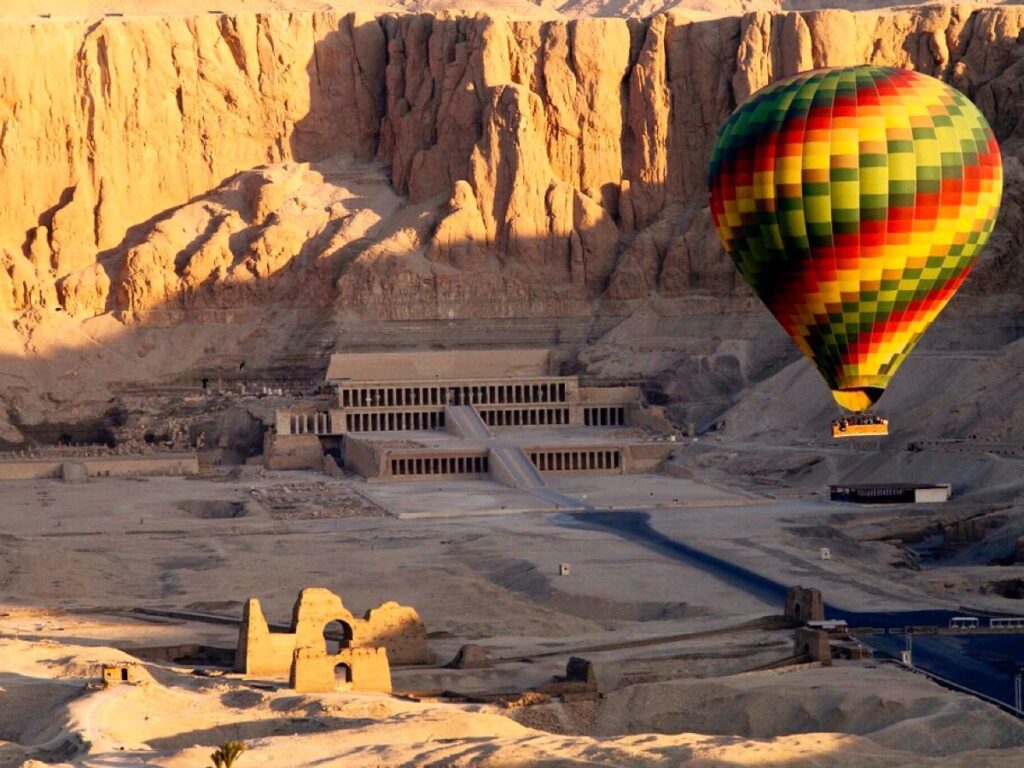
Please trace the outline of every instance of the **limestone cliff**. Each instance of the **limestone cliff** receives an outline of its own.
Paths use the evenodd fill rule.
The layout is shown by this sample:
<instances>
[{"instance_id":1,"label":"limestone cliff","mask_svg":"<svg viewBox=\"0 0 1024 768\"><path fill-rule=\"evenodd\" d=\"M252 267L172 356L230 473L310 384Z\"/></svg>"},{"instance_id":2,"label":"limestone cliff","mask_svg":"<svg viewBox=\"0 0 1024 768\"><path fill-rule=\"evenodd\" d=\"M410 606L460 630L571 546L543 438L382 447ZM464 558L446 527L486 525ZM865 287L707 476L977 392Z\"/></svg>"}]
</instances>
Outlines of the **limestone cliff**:
<instances>
[{"instance_id":1,"label":"limestone cliff","mask_svg":"<svg viewBox=\"0 0 1024 768\"><path fill-rule=\"evenodd\" d=\"M59 308L81 318L111 312L123 320L174 321L209 308L316 306L387 319L586 314L595 311L618 313L656 293L666 297L744 295L713 234L704 204L704 173L716 130L739 100L777 77L812 67L865 62L915 68L953 82L980 105L1003 143L1008 171L1006 210L986 262L996 278L973 277L966 290L984 294L1007 290L1002 278L1014 274L1023 232L1020 152L1024 105L1020 97L1022 9L1012 6L974 10L944 6L881 12L752 13L743 17L698 21L676 14L636 20L525 21L479 15L362 16L315 13L106 18L92 23L43 19L0 24L4 55L0 80L0 312L29 318Z\"/></svg>"}]
</instances>

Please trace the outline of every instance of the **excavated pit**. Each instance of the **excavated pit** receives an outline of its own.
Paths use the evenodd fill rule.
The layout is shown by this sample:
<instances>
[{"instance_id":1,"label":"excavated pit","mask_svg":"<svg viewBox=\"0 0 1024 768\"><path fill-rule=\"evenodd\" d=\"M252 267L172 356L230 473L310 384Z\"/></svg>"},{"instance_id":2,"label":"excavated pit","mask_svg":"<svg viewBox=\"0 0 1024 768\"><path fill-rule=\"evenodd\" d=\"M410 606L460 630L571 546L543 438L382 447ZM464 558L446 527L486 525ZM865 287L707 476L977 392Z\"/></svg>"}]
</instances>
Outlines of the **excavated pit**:
<instances>
[{"instance_id":1,"label":"excavated pit","mask_svg":"<svg viewBox=\"0 0 1024 768\"><path fill-rule=\"evenodd\" d=\"M247 513L246 505L240 502L197 500L181 502L176 506L192 516L201 519L231 519L245 517Z\"/></svg>"}]
</instances>

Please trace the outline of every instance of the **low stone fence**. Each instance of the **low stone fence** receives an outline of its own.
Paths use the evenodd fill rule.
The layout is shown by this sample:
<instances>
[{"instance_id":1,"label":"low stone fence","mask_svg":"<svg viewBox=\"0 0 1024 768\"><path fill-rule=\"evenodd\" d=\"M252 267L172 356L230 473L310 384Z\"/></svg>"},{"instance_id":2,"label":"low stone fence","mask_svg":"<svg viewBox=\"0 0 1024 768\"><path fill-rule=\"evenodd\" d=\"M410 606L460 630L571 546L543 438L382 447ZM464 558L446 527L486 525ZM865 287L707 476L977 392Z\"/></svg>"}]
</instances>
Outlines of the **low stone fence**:
<instances>
[{"instance_id":1,"label":"low stone fence","mask_svg":"<svg viewBox=\"0 0 1024 768\"><path fill-rule=\"evenodd\" d=\"M104 476L121 477L147 475L187 475L199 473L197 454L177 454L168 453L140 456L85 456L34 458L16 458L0 460L0 481L28 480L50 478L60 478L73 479Z\"/></svg>"}]
</instances>

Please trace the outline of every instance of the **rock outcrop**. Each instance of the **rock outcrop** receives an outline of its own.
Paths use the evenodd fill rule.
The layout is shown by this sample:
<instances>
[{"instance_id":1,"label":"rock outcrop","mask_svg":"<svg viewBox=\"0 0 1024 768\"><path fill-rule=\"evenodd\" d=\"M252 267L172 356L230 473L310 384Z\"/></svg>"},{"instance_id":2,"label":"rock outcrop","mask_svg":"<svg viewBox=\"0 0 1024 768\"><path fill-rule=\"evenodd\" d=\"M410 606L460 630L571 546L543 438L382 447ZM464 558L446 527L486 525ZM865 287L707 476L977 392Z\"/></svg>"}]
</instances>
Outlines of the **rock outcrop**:
<instances>
[{"instance_id":1,"label":"rock outcrop","mask_svg":"<svg viewBox=\"0 0 1024 768\"><path fill-rule=\"evenodd\" d=\"M335 308L385 319L585 314L621 312L650 296L745 296L711 229L703 179L716 131L739 100L778 77L813 67L864 62L914 68L950 81L980 104L1008 155L1006 211L980 276L965 287L979 294L1007 290L1022 240L1020 140L1024 127L1018 37L1024 25L1024 11L1017 7L978 8L943 6L876 12L754 12L741 17L698 21L677 13L640 20L535 21L455 14L391 16L317 13L105 18L95 23L41 19L0 28L9 63L0 76L0 311L8 317L58 308L82 318L113 311L124 321L174 320L210 308L266 307L269 303Z\"/></svg>"}]
</instances>

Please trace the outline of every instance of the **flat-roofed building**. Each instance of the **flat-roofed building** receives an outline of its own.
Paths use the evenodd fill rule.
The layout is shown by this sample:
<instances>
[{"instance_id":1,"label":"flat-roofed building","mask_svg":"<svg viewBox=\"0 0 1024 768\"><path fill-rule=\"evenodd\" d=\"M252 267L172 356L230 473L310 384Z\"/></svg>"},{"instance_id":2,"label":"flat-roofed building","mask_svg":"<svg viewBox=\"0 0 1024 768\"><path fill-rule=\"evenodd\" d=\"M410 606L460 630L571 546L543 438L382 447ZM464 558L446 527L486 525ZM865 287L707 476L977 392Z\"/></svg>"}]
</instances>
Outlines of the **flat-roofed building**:
<instances>
[{"instance_id":1,"label":"flat-roofed building","mask_svg":"<svg viewBox=\"0 0 1024 768\"><path fill-rule=\"evenodd\" d=\"M951 486L947 484L921 484L894 483L890 484L856 484L830 485L830 500L869 504L934 503L947 502L951 497Z\"/></svg>"}]
</instances>

